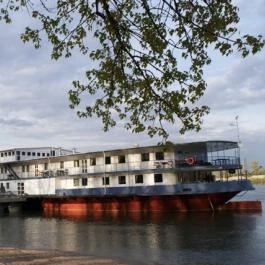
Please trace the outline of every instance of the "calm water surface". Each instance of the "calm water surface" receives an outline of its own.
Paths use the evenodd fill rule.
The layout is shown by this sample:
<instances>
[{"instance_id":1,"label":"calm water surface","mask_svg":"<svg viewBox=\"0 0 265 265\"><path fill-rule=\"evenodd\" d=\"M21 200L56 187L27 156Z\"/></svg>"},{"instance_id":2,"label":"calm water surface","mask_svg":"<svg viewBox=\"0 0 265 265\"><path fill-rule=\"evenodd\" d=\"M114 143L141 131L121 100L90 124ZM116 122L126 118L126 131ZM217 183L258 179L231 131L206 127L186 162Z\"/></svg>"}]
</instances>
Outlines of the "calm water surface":
<instances>
[{"instance_id":1,"label":"calm water surface","mask_svg":"<svg viewBox=\"0 0 265 265\"><path fill-rule=\"evenodd\" d=\"M106 216L98 215L86 217L75 216L53 217L40 214L28 215L5 215L0 217L0 246L41 249L54 249L66 251L73 251L83 255L90 255L122 259L133 264L198 264L211 265L225 264L229 265L260 264L265 265L265 217L264 213L230 213L200 214L196 213L186 214L176 214L164 215L154 214L150 216L140 215L120 216L115 214ZM265 209L265 186L256 186L256 191L244 195L243 199L258 199L263 201L263 209Z\"/></svg>"}]
</instances>

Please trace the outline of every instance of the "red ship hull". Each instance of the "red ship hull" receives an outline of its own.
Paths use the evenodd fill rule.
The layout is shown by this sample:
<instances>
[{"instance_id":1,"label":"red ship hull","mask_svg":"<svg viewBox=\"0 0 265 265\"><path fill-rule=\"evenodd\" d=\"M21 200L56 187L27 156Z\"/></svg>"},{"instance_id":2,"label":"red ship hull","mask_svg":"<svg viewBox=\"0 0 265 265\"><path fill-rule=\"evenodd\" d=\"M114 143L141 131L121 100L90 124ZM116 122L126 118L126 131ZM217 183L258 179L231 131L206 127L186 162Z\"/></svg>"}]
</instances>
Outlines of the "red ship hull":
<instances>
[{"instance_id":1,"label":"red ship hull","mask_svg":"<svg viewBox=\"0 0 265 265\"><path fill-rule=\"evenodd\" d=\"M116 211L121 212L178 212L201 211L212 211L220 207L237 194L239 192L224 192L220 193L209 194L179 195L149 196L129 196L119 197L115 196L97 197L57 197L47 198L42 201L42 206L45 212L52 213L75 212L82 212L83 214L91 212L105 211L108 212Z\"/></svg>"}]
</instances>

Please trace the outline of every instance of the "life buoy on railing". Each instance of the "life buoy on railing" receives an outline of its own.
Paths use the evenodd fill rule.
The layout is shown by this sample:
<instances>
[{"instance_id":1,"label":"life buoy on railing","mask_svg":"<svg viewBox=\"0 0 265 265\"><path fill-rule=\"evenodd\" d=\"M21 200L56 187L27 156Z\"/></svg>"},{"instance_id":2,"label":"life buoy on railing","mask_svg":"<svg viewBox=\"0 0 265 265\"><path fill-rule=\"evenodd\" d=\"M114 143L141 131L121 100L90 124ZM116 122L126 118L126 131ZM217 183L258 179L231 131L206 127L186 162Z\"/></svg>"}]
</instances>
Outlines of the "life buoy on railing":
<instances>
[{"instance_id":1,"label":"life buoy on railing","mask_svg":"<svg viewBox=\"0 0 265 265\"><path fill-rule=\"evenodd\" d=\"M195 159L193 157L189 157L185 159L185 162L189 165L193 165L195 163Z\"/></svg>"}]
</instances>

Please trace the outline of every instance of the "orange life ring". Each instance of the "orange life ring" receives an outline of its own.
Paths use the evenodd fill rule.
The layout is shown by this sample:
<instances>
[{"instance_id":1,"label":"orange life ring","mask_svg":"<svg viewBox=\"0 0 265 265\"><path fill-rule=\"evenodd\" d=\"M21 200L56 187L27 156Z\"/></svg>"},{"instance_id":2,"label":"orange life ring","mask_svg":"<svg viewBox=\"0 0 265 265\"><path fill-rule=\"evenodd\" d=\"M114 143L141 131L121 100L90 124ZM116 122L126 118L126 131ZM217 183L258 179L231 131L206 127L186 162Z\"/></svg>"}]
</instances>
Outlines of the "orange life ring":
<instances>
[{"instance_id":1,"label":"orange life ring","mask_svg":"<svg viewBox=\"0 0 265 265\"><path fill-rule=\"evenodd\" d=\"M195 159L192 157L188 157L190 158L186 158L185 160L188 165L193 165L195 163Z\"/></svg>"}]
</instances>

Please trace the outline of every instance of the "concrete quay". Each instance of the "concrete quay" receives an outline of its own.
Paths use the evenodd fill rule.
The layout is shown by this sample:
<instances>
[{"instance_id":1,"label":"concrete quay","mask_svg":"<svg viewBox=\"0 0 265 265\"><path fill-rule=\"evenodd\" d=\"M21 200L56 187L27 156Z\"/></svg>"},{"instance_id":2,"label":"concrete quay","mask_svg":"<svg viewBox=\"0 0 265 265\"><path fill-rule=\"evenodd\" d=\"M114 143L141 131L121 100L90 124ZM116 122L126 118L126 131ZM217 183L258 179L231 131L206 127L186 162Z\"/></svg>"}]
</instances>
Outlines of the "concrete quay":
<instances>
[{"instance_id":1,"label":"concrete quay","mask_svg":"<svg viewBox=\"0 0 265 265\"><path fill-rule=\"evenodd\" d=\"M12 195L0 194L0 213L14 211L18 211L22 208L23 204L28 200L24 197L19 196L15 195Z\"/></svg>"},{"instance_id":2,"label":"concrete quay","mask_svg":"<svg viewBox=\"0 0 265 265\"><path fill-rule=\"evenodd\" d=\"M79 256L73 253L69 252L52 251L34 250L19 249L15 248L2 247L0 250L0 265L128 265L130 264L116 260L105 258L99 258L88 256Z\"/></svg>"}]
</instances>

